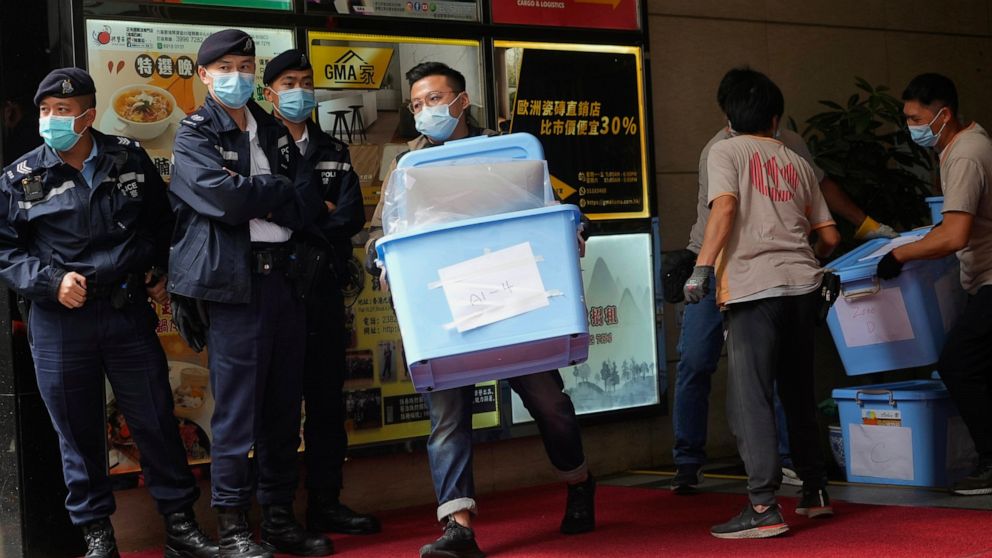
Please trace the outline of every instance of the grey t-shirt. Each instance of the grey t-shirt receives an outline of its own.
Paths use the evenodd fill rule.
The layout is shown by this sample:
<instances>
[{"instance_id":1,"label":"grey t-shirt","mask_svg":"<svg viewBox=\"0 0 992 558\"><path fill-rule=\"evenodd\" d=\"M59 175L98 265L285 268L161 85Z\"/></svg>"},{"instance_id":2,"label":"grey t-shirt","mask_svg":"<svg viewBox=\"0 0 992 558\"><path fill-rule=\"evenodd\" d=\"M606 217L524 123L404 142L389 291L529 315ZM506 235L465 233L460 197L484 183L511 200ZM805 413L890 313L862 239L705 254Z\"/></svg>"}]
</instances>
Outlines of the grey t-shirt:
<instances>
[{"instance_id":1,"label":"grey t-shirt","mask_svg":"<svg viewBox=\"0 0 992 558\"><path fill-rule=\"evenodd\" d=\"M944 150L940 159L940 171L944 200L942 212L959 211L973 215L973 223L969 243L957 254L961 264L960 275L963 288L973 294L981 287L992 284L992 184L992 141L985 130L976 123L962 130Z\"/></svg>"},{"instance_id":2,"label":"grey t-shirt","mask_svg":"<svg viewBox=\"0 0 992 558\"><path fill-rule=\"evenodd\" d=\"M701 152L698 167L697 219L690 232L688 249L698 254L702 246L705 230L709 215L707 161L710 150L715 143L733 137L727 128L723 128L708 142ZM787 147L806 160L814 172L817 182L822 181L825 173L814 163L813 158L801 136L793 131L782 129L778 139Z\"/></svg>"}]
</instances>

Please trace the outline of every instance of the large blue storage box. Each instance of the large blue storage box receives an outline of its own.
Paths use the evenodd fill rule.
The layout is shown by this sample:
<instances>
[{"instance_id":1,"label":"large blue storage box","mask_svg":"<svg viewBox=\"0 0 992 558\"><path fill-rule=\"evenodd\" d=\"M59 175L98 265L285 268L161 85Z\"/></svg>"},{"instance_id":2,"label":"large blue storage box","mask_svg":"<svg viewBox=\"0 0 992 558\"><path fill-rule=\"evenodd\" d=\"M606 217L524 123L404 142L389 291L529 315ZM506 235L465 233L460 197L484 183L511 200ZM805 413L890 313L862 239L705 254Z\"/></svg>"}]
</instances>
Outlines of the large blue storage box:
<instances>
[{"instance_id":1,"label":"large blue storage box","mask_svg":"<svg viewBox=\"0 0 992 558\"><path fill-rule=\"evenodd\" d=\"M411 379L417 391L433 391L548 370L581 362L588 358L588 324L578 257L576 233L580 220L580 211L573 205L557 205L549 207L466 220L407 233L387 236L377 242L378 256L384 263L402 336ZM547 306L462 332L450 326L454 318L443 289L438 287L440 269L529 242L545 289L557 293L549 297Z\"/></svg>"},{"instance_id":2,"label":"large blue storage box","mask_svg":"<svg viewBox=\"0 0 992 558\"><path fill-rule=\"evenodd\" d=\"M833 397L838 405L843 434L847 480L851 482L944 487L967 475L977 459L972 441L943 383L935 380L915 380L910 381L837 389L833 390Z\"/></svg>"},{"instance_id":3,"label":"large blue storage box","mask_svg":"<svg viewBox=\"0 0 992 558\"><path fill-rule=\"evenodd\" d=\"M898 278L891 280L880 280L875 274L880 255L869 257L890 241L883 238L870 241L826 266L840 275L841 292L828 315L827 323L848 375L858 375L933 364L937 362L946 334L962 311L966 296L960 284L958 259L953 254L939 260L912 261L906 264ZM929 232L928 228L904 233L902 237L919 236Z\"/></svg>"},{"instance_id":4,"label":"large blue storage box","mask_svg":"<svg viewBox=\"0 0 992 558\"><path fill-rule=\"evenodd\" d=\"M925 200L929 207L932 221L932 224L935 225L942 222L942 211L944 198L941 196L936 196L934 197L927 197Z\"/></svg>"}]
</instances>

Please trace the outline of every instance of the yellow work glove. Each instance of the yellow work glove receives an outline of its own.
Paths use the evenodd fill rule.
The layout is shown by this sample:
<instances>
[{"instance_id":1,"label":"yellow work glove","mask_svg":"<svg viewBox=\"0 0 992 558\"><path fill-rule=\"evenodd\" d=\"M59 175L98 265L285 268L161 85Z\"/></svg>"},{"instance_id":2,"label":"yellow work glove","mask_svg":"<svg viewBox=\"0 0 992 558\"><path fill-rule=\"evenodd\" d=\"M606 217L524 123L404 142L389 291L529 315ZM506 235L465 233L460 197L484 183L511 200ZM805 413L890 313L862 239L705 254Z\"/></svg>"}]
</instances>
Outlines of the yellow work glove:
<instances>
[{"instance_id":1,"label":"yellow work glove","mask_svg":"<svg viewBox=\"0 0 992 558\"><path fill-rule=\"evenodd\" d=\"M869 216L866 217L858 229L855 234L855 239L860 240L868 240L878 238L895 238L899 234L893 229L887 225L879 223Z\"/></svg>"}]
</instances>

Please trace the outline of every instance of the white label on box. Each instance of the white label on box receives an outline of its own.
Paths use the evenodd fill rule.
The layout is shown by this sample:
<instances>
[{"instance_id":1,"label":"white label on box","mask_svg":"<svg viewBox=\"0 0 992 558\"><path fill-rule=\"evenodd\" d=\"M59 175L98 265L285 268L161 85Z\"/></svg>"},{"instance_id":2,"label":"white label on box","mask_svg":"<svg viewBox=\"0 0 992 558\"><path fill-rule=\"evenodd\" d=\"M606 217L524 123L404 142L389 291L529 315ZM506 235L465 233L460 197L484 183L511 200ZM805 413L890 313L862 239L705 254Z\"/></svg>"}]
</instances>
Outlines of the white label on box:
<instances>
[{"instance_id":1,"label":"white label on box","mask_svg":"<svg viewBox=\"0 0 992 558\"><path fill-rule=\"evenodd\" d=\"M846 347L857 347L897 341L911 340L915 337L901 289L896 287L882 289L875 294L858 298L848 299L842 296L838 298L835 306Z\"/></svg>"},{"instance_id":2,"label":"white label on box","mask_svg":"<svg viewBox=\"0 0 992 558\"><path fill-rule=\"evenodd\" d=\"M850 470L852 475L911 481L914 477L914 466L911 428L863 425L851 423L849 427L850 447Z\"/></svg>"},{"instance_id":3,"label":"white label on box","mask_svg":"<svg viewBox=\"0 0 992 558\"><path fill-rule=\"evenodd\" d=\"M546 291L537 265L537 261L529 241L437 270L441 281L430 286L442 286L454 321L449 326L463 332L532 311L549 305L548 296L554 294Z\"/></svg>"},{"instance_id":4,"label":"white label on box","mask_svg":"<svg viewBox=\"0 0 992 558\"><path fill-rule=\"evenodd\" d=\"M902 426L901 415L901 411L897 410L871 410L862 408L861 412L862 424L868 425L887 426Z\"/></svg>"},{"instance_id":5,"label":"white label on box","mask_svg":"<svg viewBox=\"0 0 992 558\"><path fill-rule=\"evenodd\" d=\"M935 283L934 288L945 332L949 332L963 311L966 301L966 296L960 283L960 273L958 265L950 269Z\"/></svg>"},{"instance_id":6,"label":"white label on box","mask_svg":"<svg viewBox=\"0 0 992 558\"><path fill-rule=\"evenodd\" d=\"M923 235L911 235L909 236L902 236L894 238L870 254L859 259L858 262L863 262L874 259L880 258L900 246L915 242L921 239Z\"/></svg>"}]
</instances>

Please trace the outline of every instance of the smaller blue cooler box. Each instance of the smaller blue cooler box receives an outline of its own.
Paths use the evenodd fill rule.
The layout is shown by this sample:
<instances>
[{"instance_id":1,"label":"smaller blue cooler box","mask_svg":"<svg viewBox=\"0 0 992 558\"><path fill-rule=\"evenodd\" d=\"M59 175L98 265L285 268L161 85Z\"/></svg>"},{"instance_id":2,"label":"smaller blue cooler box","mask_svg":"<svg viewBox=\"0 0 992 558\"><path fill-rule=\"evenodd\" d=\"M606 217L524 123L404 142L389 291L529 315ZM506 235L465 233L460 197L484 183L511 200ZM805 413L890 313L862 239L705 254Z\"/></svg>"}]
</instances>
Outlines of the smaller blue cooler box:
<instances>
[{"instance_id":1,"label":"smaller blue cooler box","mask_svg":"<svg viewBox=\"0 0 992 558\"><path fill-rule=\"evenodd\" d=\"M943 196L936 196L934 197L927 197L925 200L929 207L933 226L942 221Z\"/></svg>"},{"instance_id":2,"label":"smaller blue cooler box","mask_svg":"<svg viewBox=\"0 0 992 558\"><path fill-rule=\"evenodd\" d=\"M385 265L412 381L418 392L440 390L549 370L582 362L588 358L588 323L578 256L576 233L580 220L579 208L571 205L557 205L548 207L460 221L407 233L386 236L377 242L378 255ZM530 242L534 254L542 257L538 267L545 289L562 292L561 296L550 296L548 306L463 332L445 326L454 321L442 288L430 288L439 278L439 269L481 256L484 252L501 250L525 242Z\"/></svg>"},{"instance_id":3,"label":"smaller blue cooler box","mask_svg":"<svg viewBox=\"0 0 992 558\"><path fill-rule=\"evenodd\" d=\"M968 474L977 459L971 439L943 383L936 380L914 380L901 382L835 389L832 395L838 405L843 436L847 478L849 482L938 487L946 487Z\"/></svg>"},{"instance_id":4,"label":"smaller blue cooler box","mask_svg":"<svg viewBox=\"0 0 992 558\"><path fill-rule=\"evenodd\" d=\"M875 273L881 256L864 259L888 243L888 239L881 238L872 240L827 265L840 276L841 288L837 301L828 314L827 322L847 374L858 375L934 364L938 360L946 335L963 309L965 294L960 285L958 260L954 254L938 260L922 260L907 263L898 277L892 280L880 280ZM928 228L905 233L901 236L923 235L928 232Z\"/></svg>"}]
</instances>

